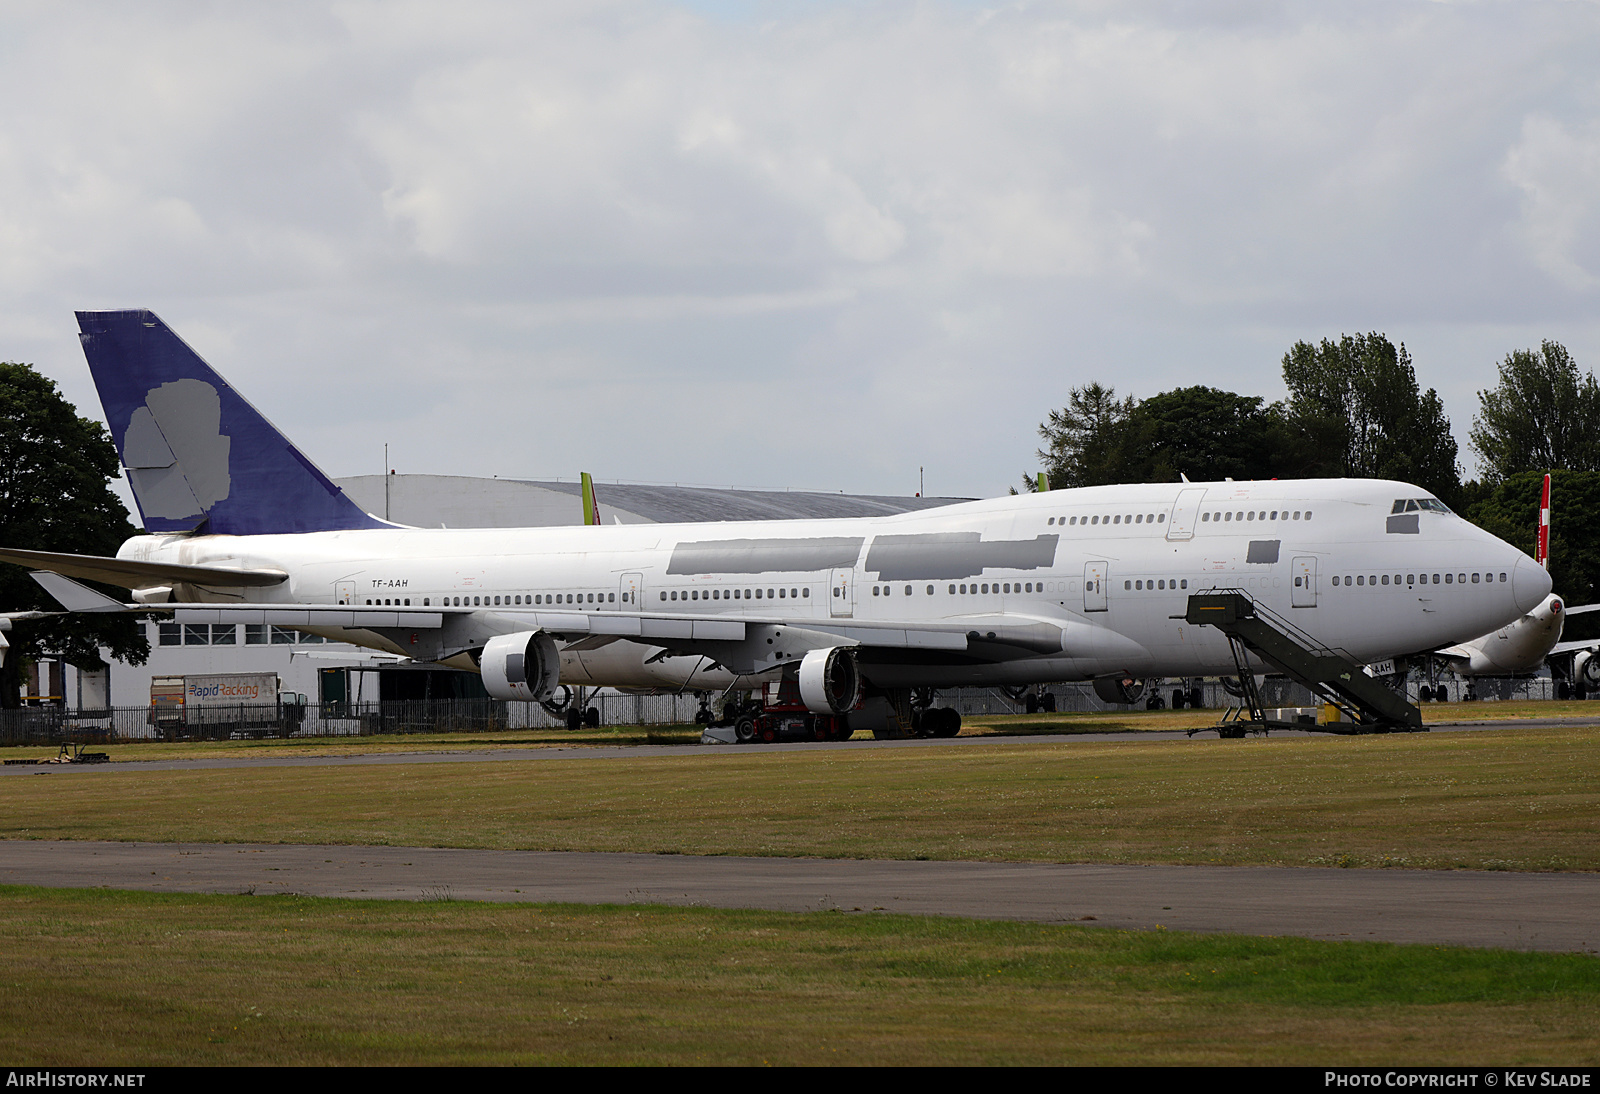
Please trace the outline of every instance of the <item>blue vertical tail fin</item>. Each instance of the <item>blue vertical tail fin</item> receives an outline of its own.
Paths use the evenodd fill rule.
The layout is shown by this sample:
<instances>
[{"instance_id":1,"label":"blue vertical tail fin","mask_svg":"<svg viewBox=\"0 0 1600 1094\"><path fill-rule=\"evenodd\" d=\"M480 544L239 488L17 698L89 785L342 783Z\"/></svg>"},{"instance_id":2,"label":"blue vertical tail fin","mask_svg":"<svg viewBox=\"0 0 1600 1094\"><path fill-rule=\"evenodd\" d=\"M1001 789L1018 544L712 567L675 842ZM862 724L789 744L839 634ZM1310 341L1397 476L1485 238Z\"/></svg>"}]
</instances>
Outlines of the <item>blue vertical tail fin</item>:
<instances>
[{"instance_id":1,"label":"blue vertical tail fin","mask_svg":"<svg viewBox=\"0 0 1600 1094\"><path fill-rule=\"evenodd\" d=\"M84 350L118 451L147 531L243 535L387 527L363 511L150 310L76 312Z\"/></svg>"}]
</instances>

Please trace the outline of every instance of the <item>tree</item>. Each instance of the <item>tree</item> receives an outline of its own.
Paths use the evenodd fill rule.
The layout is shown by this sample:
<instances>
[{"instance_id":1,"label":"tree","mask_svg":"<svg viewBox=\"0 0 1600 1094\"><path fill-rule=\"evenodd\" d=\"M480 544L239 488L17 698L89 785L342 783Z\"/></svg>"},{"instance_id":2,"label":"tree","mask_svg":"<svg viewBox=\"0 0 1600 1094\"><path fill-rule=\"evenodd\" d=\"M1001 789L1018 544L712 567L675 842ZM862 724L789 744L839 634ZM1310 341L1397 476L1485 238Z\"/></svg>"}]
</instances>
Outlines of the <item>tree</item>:
<instances>
[{"instance_id":1,"label":"tree","mask_svg":"<svg viewBox=\"0 0 1600 1094\"><path fill-rule=\"evenodd\" d=\"M1545 340L1539 350L1512 351L1499 366L1499 384L1493 391L1479 391L1480 409L1469 435L1470 445L1479 456L1485 480L1492 485L1522 473L1567 470L1600 471L1600 386L1591 372L1580 376L1577 365L1561 344Z\"/></svg>"},{"instance_id":2,"label":"tree","mask_svg":"<svg viewBox=\"0 0 1600 1094\"><path fill-rule=\"evenodd\" d=\"M1300 460L1294 437L1278 404L1264 405L1263 397L1242 395L1201 385L1158 394L1140 402L1130 419L1125 448L1132 458L1133 481L1175 481L1181 474L1193 481L1294 477L1300 473Z\"/></svg>"},{"instance_id":3,"label":"tree","mask_svg":"<svg viewBox=\"0 0 1600 1094\"><path fill-rule=\"evenodd\" d=\"M1049 447L1039 452L1054 488L1124 482L1166 482L1185 476L1194 481L1303 476L1306 452L1279 404L1264 405L1264 399L1202 386L1174 389L1143 400L1116 400L1114 390L1093 384L1071 390L1067 408L1052 412L1040 430Z\"/></svg>"},{"instance_id":4,"label":"tree","mask_svg":"<svg viewBox=\"0 0 1600 1094\"><path fill-rule=\"evenodd\" d=\"M1381 333L1342 335L1339 341L1297 342L1283 358L1283 376L1290 393L1288 408L1291 423L1309 449L1322 451L1313 474L1350 477L1395 479L1417 484L1448 502L1454 500L1460 488L1456 443L1439 397L1433 389L1419 392L1415 371L1404 345L1397 348Z\"/></svg>"},{"instance_id":5,"label":"tree","mask_svg":"<svg viewBox=\"0 0 1600 1094\"><path fill-rule=\"evenodd\" d=\"M1600 472L1554 470L1552 475L1552 530L1549 565L1554 590L1570 605L1595 603L1600 597ZM1534 551L1543 471L1528 471L1507 477L1463 514L1467 519L1531 555Z\"/></svg>"},{"instance_id":6,"label":"tree","mask_svg":"<svg viewBox=\"0 0 1600 1094\"><path fill-rule=\"evenodd\" d=\"M1123 460L1123 427L1133 412L1134 400L1130 397L1117 401L1114 389L1095 383L1071 389L1066 408L1050 412L1049 419L1039 427L1047 447L1038 451L1052 487L1058 489L1126 481L1118 477Z\"/></svg>"},{"instance_id":7,"label":"tree","mask_svg":"<svg viewBox=\"0 0 1600 1094\"><path fill-rule=\"evenodd\" d=\"M0 362L0 543L13 548L110 555L137 530L129 523L126 509L108 485L119 474L117 454L103 424L77 416L76 409L61 396L55 383L26 365ZM99 647L108 647L116 658L142 664L150 651L143 627L132 616L63 616L16 625L8 637L11 645L0 679L0 706L17 706L23 664L48 652L84 668L102 664ZM20 566L0 565L0 607L7 611L60 609Z\"/></svg>"}]
</instances>

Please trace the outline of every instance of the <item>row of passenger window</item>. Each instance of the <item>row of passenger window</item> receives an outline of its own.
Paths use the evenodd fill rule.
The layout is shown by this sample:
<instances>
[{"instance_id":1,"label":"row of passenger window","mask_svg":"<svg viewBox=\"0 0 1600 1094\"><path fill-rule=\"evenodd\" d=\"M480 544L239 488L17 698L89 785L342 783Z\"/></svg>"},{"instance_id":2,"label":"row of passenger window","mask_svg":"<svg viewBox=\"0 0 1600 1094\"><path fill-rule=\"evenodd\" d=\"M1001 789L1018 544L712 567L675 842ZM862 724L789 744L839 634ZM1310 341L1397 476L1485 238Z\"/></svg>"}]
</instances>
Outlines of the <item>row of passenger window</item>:
<instances>
[{"instance_id":1,"label":"row of passenger window","mask_svg":"<svg viewBox=\"0 0 1600 1094\"><path fill-rule=\"evenodd\" d=\"M1044 592L1043 582L1012 582L1010 583L995 583L949 584L946 591L950 595L1005 594ZM895 585L873 585L872 596L896 596ZM914 596L914 585L906 584L901 595ZM936 586L928 583L925 587L925 595L935 596Z\"/></svg>"},{"instance_id":2,"label":"row of passenger window","mask_svg":"<svg viewBox=\"0 0 1600 1094\"><path fill-rule=\"evenodd\" d=\"M449 596L440 598L440 606L467 607L591 605L615 605L619 594L612 592L579 592L554 594L524 594L481 596ZM809 598L810 588L768 589L701 590L661 591L660 600L665 601ZM367 606L412 606L409 598L388 599L366 599ZM432 598L422 598L419 606L432 606ZM627 602L630 594L623 592L623 602Z\"/></svg>"},{"instance_id":3,"label":"row of passenger window","mask_svg":"<svg viewBox=\"0 0 1600 1094\"><path fill-rule=\"evenodd\" d=\"M1403 583L1401 574L1389 575L1355 575L1353 581L1356 586L1373 585L1392 585L1441 584L1441 575L1437 573L1431 575L1425 574L1406 574ZM1442 575L1443 584L1489 583L1495 582L1496 574L1475 572L1454 574L1446 573ZM1349 586L1353 583L1351 575L1335 575L1332 580L1335 586ZM1498 576L1498 583L1508 582L1508 574L1502 571Z\"/></svg>"},{"instance_id":4,"label":"row of passenger window","mask_svg":"<svg viewBox=\"0 0 1600 1094\"><path fill-rule=\"evenodd\" d=\"M1223 511L1209 510L1201 513L1201 523L1218 522L1247 521L1312 520L1312 511L1269 510L1257 511ZM1163 514L1137 514L1096 516L1049 517L1046 525L1084 526L1135 524L1165 524L1167 515Z\"/></svg>"},{"instance_id":5,"label":"row of passenger window","mask_svg":"<svg viewBox=\"0 0 1600 1094\"><path fill-rule=\"evenodd\" d=\"M1303 519L1308 521L1312 519L1312 511L1293 511L1283 510L1273 510L1269 511L1229 511L1225 512L1207 511L1201 514L1202 523L1211 522L1254 521L1259 520L1264 521L1293 520L1297 521Z\"/></svg>"},{"instance_id":6,"label":"row of passenger window","mask_svg":"<svg viewBox=\"0 0 1600 1094\"><path fill-rule=\"evenodd\" d=\"M1132 579L1123 581L1125 590L1136 591L1157 591L1171 589L1188 589L1187 579Z\"/></svg>"},{"instance_id":7,"label":"row of passenger window","mask_svg":"<svg viewBox=\"0 0 1600 1094\"><path fill-rule=\"evenodd\" d=\"M730 589L713 588L684 590L674 590L660 592L660 599L664 601L693 600L809 599L810 593L809 588Z\"/></svg>"},{"instance_id":8,"label":"row of passenger window","mask_svg":"<svg viewBox=\"0 0 1600 1094\"><path fill-rule=\"evenodd\" d=\"M1092 526L1097 525L1146 524L1161 524L1166 522L1166 514L1138 514L1094 516L1052 517L1047 520L1047 525L1054 525L1058 524L1067 526L1078 525Z\"/></svg>"},{"instance_id":9,"label":"row of passenger window","mask_svg":"<svg viewBox=\"0 0 1600 1094\"><path fill-rule=\"evenodd\" d=\"M617 593L583 593L494 595L496 596L447 596L440 599L440 606L476 607L481 606L534 606L568 604L614 604L617 600ZM411 598L368 599L364 602L369 606L411 606ZM421 598L421 606L432 606L430 597Z\"/></svg>"}]
</instances>

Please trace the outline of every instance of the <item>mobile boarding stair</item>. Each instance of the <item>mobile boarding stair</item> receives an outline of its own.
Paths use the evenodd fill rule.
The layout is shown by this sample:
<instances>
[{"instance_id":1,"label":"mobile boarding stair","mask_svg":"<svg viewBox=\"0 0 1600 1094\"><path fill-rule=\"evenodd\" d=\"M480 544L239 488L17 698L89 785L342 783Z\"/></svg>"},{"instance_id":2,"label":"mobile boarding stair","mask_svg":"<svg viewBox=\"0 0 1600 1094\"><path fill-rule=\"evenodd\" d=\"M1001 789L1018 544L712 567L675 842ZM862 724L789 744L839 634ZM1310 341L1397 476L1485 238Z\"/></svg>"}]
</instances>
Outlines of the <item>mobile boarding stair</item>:
<instances>
[{"instance_id":1,"label":"mobile boarding stair","mask_svg":"<svg viewBox=\"0 0 1600 1094\"><path fill-rule=\"evenodd\" d=\"M1214 626L1227 635L1248 709L1232 708L1216 728L1220 736L1240 738L1248 731L1266 732L1272 729L1300 729L1345 734L1397 732L1425 732L1420 709L1367 672L1344 652L1326 648L1238 590L1214 590L1189 596L1185 619L1189 624ZM1344 720L1321 723L1268 719L1246 656L1247 651L1313 692L1340 712Z\"/></svg>"}]
</instances>

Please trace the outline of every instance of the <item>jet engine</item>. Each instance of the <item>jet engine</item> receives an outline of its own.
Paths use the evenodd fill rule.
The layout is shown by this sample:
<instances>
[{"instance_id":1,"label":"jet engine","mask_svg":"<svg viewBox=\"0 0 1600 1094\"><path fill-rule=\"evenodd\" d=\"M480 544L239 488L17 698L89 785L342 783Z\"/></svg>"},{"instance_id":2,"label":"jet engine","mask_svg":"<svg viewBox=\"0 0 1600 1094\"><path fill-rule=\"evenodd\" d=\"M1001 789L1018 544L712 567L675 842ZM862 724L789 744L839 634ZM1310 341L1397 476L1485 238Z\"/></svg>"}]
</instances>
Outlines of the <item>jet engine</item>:
<instances>
[{"instance_id":1,"label":"jet engine","mask_svg":"<svg viewBox=\"0 0 1600 1094\"><path fill-rule=\"evenodd\" d=\"M559 686L560 658L554 638L545 631L513 633L494 637L485 645L479 660L479 667L485 688L493 698L543 702L552 698Z\"/></svg>"},{"instance_id":2,"label":"jet engine","mask_svg":"<svg viewBox=\"0 0 1600 1094\"><path fill-rule=\"evenodd\" d=\"M1096 677L1093 682L1095 692L1099 698L1108 703L1126 705L1136 704L1143 697L1147 688L1147 681L1124 676Z\"/></svg>"},{"instance_id":3,"label":"jet engine","mask_svg":"<svg viewBox=\"0 0 1600 1094\"><path fill-rule=\"evenodd\" d=\"M1572 682L1590 692L1600 687L1600 657L1593 651L1581 651L1574 658L1572 668Z\"/></svg>"},{"instance_id":4,"label":"jet engine","mask_svg":"<svg viewBox=\"0 0 1600 1094\"><path fill-rule=\"evenodd\" d=\"M851 711L858 703L861 691L861 677L852 651L845 646L810 650L801 661L798 673L798 680L801 697L806 707L814 713L840 715Z\"/></svg>"}]
</instances>

